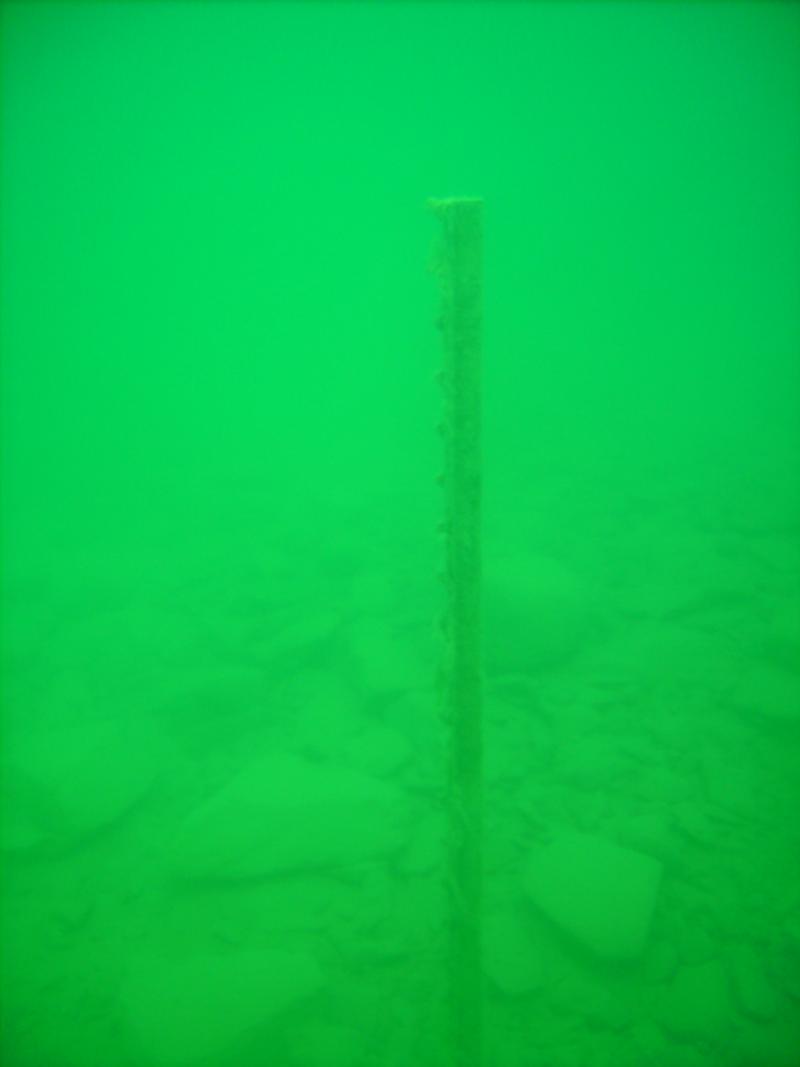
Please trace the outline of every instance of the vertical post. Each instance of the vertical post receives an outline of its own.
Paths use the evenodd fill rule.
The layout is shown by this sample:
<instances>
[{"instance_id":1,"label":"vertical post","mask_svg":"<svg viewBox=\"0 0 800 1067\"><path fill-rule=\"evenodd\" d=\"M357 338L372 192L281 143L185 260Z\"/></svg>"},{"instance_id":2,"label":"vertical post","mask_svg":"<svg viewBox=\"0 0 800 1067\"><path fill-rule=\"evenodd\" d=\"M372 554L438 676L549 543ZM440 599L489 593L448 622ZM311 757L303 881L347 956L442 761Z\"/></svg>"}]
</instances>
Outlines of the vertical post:
<instances>
[{"instance_id":1,"label":"vertical post","mask_svg":"<svg viewBox=\"0 0 800 1067\"><path fill-rule=\"evenodd\" d=\"M448 1015L455 1067L480 1067L482 1060L482 964L481 960L482 826L481 502L481 335L482 199L456 198L429 202L444 228L436 267L441 289L440 325L445 357L440 377L444 396L444 475L445 605L443 621L443 653L440 693L442 714L447 732L449 828L446 863L449 903Z\"/></svg>"}]
</instances>

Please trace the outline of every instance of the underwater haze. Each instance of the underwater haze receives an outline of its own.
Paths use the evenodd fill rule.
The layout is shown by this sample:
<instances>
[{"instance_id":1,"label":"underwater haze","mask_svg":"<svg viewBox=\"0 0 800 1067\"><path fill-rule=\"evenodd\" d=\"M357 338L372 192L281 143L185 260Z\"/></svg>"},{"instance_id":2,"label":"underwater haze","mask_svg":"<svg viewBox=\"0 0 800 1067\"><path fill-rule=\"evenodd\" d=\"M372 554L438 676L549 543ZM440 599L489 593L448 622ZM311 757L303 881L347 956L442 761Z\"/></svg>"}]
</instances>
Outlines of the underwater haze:
<instances>
[{"instance_id":1,"label":"underwater haze","mask_svg":"<svg viewBox=\"0 0 800 1067\"><path fill-rule=\"evenodd\" d=\"M11 2L2 3L0 225L2 703L0 761L0 1059L4 1067L762 1067L797 1067L800 1048L800 5L788 2L201 2ZM429 198L482 198L482 434L482 608L482 777L460 782L449 757L462 724L447 714L442 612L459 600L448 561L447 345L459 336L440 288L447 247ZM465 844L482 857L480 899L460 915L457 852ZM482 944L475 975L454 974L465 919ZM482 821L461 823L460 786L481 800ZM467 1014L457 997L469 987L480 995Z\"/></svg>"}]
</instances>

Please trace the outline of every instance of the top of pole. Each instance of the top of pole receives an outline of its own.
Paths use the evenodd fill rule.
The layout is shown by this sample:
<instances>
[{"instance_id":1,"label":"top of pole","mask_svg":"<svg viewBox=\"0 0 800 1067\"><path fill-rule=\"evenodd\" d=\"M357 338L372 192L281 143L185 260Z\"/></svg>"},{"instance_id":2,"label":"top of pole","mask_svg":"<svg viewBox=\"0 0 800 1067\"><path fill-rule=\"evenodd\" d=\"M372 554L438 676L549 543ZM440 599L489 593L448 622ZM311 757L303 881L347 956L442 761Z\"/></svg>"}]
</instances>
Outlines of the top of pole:
<instances>
[{"instance_id":1,"label":"top of pole","mask_svg":"<svg viewBox=\"0 0 800 1067\"><path fill-rule=\"evenodd\" d=\"M428 198L427 205L431 210L439 212L448 210L452 208L472 206L479 207L483 205L484 201L482 197L459 196L461 197L435 198Z\"/></svg>"}]
</instances>

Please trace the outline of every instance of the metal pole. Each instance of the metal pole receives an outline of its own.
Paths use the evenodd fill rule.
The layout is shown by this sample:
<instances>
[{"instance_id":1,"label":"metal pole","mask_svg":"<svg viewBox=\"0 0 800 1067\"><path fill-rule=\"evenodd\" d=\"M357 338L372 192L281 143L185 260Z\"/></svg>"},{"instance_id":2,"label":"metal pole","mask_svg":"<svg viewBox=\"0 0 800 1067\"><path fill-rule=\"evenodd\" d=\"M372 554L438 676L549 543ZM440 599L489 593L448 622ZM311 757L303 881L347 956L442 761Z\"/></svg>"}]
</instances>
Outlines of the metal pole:
<instances>
[{"instance_id":1,"label":"metal pole","mask_svg":"<svg viewBox=\"0 0 800 1067\"><path fill-rule=\"evenodd\" d=\"M482 1060L482 1001L481 918L482 888L482 784L481 545L481 333L482 199L454 198L429 202L444 229L441 249L436 266L441 288L440 326L445 354L441 376L444 399L443 435L445 456L444 477L445 600L441 686L441 710L448 736L448 780L449 830L447 848L447 877L449 901L448 972L448 1018L455 1067L480 1067Z\"/></svg>"}]
</instances>

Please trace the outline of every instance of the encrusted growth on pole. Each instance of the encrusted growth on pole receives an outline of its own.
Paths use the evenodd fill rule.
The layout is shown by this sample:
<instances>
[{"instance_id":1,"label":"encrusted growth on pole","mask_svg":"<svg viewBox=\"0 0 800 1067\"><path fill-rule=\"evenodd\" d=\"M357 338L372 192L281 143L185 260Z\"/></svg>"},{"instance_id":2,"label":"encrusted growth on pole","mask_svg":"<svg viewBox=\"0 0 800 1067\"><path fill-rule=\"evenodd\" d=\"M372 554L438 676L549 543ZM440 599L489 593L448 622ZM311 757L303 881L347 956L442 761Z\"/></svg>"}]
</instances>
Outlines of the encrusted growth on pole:
<instances>
[{"instance_id":1,"label":"encrusted growth on pole","mask_svg":"<svg viewBox=\"0 0 800 1067\"><path fill-rule=\"evenodd\" d=\"M445 604L443 627L444 646L441 679L441 709L448 737L448 780L449 830L447 855L450 934L448 944L449 1019L455 1067L480 1067L482 1060L482 992L481 931L482 875L482 742L481 577L481 409L482 199L454 198L429 202L444 228L436 267L441 289L440 325L445 353L441 379L444 397L443 431L445 454L444 476Z\"/></svg>"}]
</instances>

